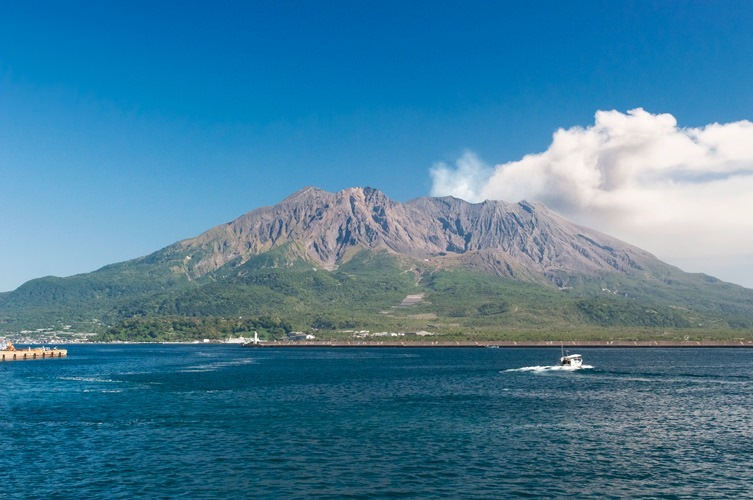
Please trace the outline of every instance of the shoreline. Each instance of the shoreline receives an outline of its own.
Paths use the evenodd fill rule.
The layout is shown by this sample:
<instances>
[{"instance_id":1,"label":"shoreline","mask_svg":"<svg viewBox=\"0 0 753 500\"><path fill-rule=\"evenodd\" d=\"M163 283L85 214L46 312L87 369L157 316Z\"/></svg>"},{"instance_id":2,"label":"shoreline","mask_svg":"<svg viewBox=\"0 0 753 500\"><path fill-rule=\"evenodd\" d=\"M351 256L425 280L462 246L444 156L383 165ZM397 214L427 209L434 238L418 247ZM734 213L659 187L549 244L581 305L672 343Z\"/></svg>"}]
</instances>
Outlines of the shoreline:
<instances>
[{"instance_id":1,"label":"shoreline","mask_svg":"<svg viewBox=\"0 0 753 500\"><path fill-rule=\"evenodd\" d=\"M559 348L563 346L568 349L579 348L753 348L753 339L738 339L734 340L688 340L678 341L644 340L573 340L561 342L548 340L528 341L443 341L421 342L389 341L346 341L342 340L274 341L244 344L235 342L194 342L190 341L158 342L119 341L101 342L63 343L57 345L73 346L90 345L158 345L233 346L252 349L257 348L269 349L274 348L292 349L299 348L550 348ZM34 343L29 345L47 345Z\"/></svg>"},{"instance_id":2,"label":"shoreline","mask_svg":"<svg viewBox=\"0 0 753 500\"><path fill-rule=\"evenodd\" d=\"M625 348L629 347L644 348L753 348L753 340L715 341L630 341L570 341L566 342L546 341L480 341L476 342L460 341L412 342L375 342L366 341L358 342L336 341L263 342L258 344L240 344L244 348L390 348L540 348L547 347L558 348L562 346L569 348Z\"/></svg>"}]
</instances>

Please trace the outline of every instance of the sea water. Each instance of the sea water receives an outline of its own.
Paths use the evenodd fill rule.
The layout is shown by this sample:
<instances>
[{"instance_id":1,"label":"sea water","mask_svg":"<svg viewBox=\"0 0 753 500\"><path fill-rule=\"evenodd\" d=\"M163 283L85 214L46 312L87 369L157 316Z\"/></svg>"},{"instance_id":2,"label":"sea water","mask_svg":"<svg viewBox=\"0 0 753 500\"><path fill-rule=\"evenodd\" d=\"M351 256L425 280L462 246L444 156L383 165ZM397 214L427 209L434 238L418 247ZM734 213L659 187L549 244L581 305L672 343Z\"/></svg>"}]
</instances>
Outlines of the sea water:
<instances>
[{"instance_id":1,"label":"sea water","mask_svg":"<svg viewBox=\"0 0 753 500\"><path fill-rule=\"evenodd\" d=\"M579 370L554 369L560 355L559 348L514 349L430 348L243 348L233 345L72 345L67 359L0 363L0 496L7 498L283 498L400 497L405 498L614 497L689 498L750 497L753 493L753 349L675 348L592 348L579 350L586 366Z\"/></svg>"}]
</instances>

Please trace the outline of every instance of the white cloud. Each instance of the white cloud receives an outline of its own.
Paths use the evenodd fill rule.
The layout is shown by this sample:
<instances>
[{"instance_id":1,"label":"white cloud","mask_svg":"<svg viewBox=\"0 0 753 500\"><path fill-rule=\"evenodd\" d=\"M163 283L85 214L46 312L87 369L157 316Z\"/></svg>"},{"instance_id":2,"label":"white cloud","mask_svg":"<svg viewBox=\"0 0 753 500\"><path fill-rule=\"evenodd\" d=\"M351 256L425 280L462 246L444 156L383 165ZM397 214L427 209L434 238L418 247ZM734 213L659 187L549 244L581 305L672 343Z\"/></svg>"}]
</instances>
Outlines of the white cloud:
<instances>
[{"instance_id":1,"label":"white cloud","mask_svg":"<svg viewBox=\"0 0 753 500\"><path fill-rule=\"evenodd\" d=\"M468 151L454 169L442 164L432 167L433 196L452 195L474 202L485 199L541 201L566 217L651 251L664 260L689 270L706 272L727 280L753 286L753 189L753 123L746 121L723 124L710 124L700 128L680 128L671 114L651 114L640 108L623 113L616 111L597 111L594 126L557 130L547 151L489 168ZM730 261L749 266L749 270L730 268Z\"/></svg>"},{"instance_id":2,"label":"white cloud","mask_svg":"<svg viewBox=\"0 0 753 500\"><path fill-rule=\"evenodd\" d=\"M485 165L473 152L467 151L456 162L455 169L442 162L437 163L430 169L430 174L433 180L432 196L452 196L469 201L481 201L478 194L487 182L493 171L490 166Z\"/></svg>"}]
</instances>

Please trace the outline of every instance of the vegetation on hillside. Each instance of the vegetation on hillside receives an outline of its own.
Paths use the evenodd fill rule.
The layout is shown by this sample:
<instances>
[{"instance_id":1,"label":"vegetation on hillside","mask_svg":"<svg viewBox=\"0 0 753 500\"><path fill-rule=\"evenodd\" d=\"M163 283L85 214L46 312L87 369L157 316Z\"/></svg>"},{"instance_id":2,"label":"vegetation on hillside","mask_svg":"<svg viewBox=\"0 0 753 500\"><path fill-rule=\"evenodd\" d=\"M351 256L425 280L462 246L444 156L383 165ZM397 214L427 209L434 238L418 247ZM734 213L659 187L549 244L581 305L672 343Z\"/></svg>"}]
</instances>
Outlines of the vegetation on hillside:
<instances>
[{"instance_id":1,"label":"vegetation on hillside","mask_svg":"<svg viewBox=\"0 0 753 500\"><path fill-rule=\"evenodd\" d=\"M673 283L649 282L622 276L582 277L578 287L565 289L468 271L435 269L423 262L411 261L383 252L360 251L334 271L321 270L302 260L287 262L278 255L264 255L240 265L223 267L194 281L179 272L165 273L160 265L146 262L110 266L94 273L66 278L45 278L29 282L14 292L0 296L0 329L7 332L68 323L78 330L100 332L99 340L180 341L259 335L266 339L281 339L294 332L308 332L324 339L349 338L355 331L384 332L430 331L447 339L512 340L587 338L632 338L642 334L670 340L694 335L741 337L753 326L753 308L750 291L720 282L708 282L704 297L693 291L693 275L666 276ZM421 297L404 306L400 303L409 295Z\"/></svg>"}]
</instances>

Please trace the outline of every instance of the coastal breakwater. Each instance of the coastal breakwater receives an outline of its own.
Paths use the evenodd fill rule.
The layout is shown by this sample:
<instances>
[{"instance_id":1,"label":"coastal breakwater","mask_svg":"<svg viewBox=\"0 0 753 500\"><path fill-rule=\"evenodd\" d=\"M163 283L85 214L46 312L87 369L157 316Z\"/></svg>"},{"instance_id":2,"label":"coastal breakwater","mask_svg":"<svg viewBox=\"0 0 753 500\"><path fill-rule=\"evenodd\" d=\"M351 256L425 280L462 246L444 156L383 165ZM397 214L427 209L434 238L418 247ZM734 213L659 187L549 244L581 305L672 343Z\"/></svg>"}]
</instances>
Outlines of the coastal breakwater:
<instances>
[{"instance_id":1,"label":"coastal breakwater","mask_svg":"<svg viewBox=\"0 0 753 500\"><path fill-rule=\"evenodd\" d=\"M244 343L241 347L252 348L303 348L307 347L340 348L362 348L366 347L383 348L398 348L402 347L417 348L530 348L553 347L559 348L563 346L567 348L676 348L712 347L725 348L753 348L753 339L736 339L734 340L697 340L675 341L642 340L588 341L432 341L417 342L403 341L335 341L319 340L297 341L261 341L257 343Z\"/></svg>"}]
</instances>

